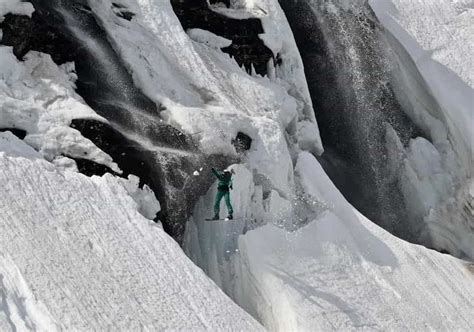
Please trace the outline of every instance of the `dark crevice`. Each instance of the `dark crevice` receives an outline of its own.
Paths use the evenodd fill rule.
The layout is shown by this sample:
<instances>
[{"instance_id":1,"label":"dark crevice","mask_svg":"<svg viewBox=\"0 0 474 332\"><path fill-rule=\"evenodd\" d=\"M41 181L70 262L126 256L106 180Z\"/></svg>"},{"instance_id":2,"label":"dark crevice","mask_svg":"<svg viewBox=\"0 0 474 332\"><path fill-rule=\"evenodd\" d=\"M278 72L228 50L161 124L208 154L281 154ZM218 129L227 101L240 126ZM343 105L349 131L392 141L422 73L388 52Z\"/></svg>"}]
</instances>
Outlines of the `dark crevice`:
<instances>
[{"instance_id":1,"label":"dark crevice","mask_svg":"<svg viewBox=\"0 0 474 332\"><path fill-rule=\"evenodd\" d=\"M234 138L232 142L235 148L237 153L242 153L246 151L250 150L252 142L252 138L246 134L242 132L238 132L236 137Z\"/></svg>"},{"instance_id":2,"label":"dark crevice","mask_svg":"<svg viewBox=\"0 0 474 332\"><path fill-rule=\"evenodd\" d=\"M87 159L77 158L69 156L66 155L65 157L69 158L75 161L76 164L79 172L87 176L102 176L107 173L113 174L118 176L121 175L117 173L112 170L108 167L106 166Z\"/></svg>"},{"instance_id":3,"label":"dark crevice","mask_svg":"<svg viewBox=\"0 0 474 332\"><path fill-rule=\"evenodd\" d=\"M222 51L229 54L234 57L238 64L245 67L249 73L253 65L255 72L263 76L267 74L267 63L276 56L272 52L263 42L258 35L264 33L261 21L255 18L243 19L236 19L228 17L211 10L206 0L170 0L173 8L184 29L198 28L208 31L233 41L230 46L222 49Z\"/></svg>"},{"instance_id":4,"label":"dark crevice","mask_svg":"<svg viewBox=\"0 0 474 332\"><path fill-rule=\"evenodd\" d=\"M0 128L0 132L4 132L9 131L14 135L20 139L22 140L26 137L27 133L26 131L21 129L15 128Z\"/></svg>"},{"instance_id":5,"label":"dark crevice","mask_svg":"<svg viewBox=\"0 0 474 332\"><path fill-rule=\"evenodd\" d=\"M129 11L120 11L116 13L117 16L129 21L133 20L132 19L136 14L133 13Z\"/></svg>"}]
</instances>

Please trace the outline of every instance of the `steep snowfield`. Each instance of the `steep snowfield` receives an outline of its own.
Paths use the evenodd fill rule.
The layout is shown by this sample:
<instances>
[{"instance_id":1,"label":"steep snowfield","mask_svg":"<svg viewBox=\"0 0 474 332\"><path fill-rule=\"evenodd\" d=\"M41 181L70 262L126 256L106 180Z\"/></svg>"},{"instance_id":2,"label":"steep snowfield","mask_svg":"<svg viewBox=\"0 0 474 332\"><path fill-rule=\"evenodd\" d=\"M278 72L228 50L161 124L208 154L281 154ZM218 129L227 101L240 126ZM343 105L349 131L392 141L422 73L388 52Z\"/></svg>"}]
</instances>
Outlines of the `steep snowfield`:
<instances>
[{"instance_id":1,"label":"steep snowfield","mask_svg":"<svg viewBox=\"0 0 474 332\"><path fill-rule=\"evenodd\" d=\"M42 159L41 155L9 133L2 133L0 137L0 236L0 327L1 331L16 330L102 330L106 329L121 330L156 329L259 330L259 325L220 291L184 254L176 243L157 225L136 212L145 195L136 203L128 193L133 185L109 175L89 178L75 172L59 171L50 163ZM157 209L159 205L151 198L146 206Z\"/></svg>"},{"instance_id":2,"label":"steep snowfield","mask_svg":"<svg viewBox=\"0 0 474 332\"><path fill-rule=\"evenodd\" d=\"M185 251L200 267L238 303L272 331L347 330L471 330L474 326L474 265L401 240L374 224L359 213L346 201L329 179L315 158L306 151L299 155L294 174L303 184L304 199L312 206L305 214L309 223L294 231L289 231L274 222L286 219L291 207L279 204L273 194L263 200L261 188L253 184L249 171L241 166L235 166L236 180L231 195L237 219L229 222L203 220L212 213L212 201L216 188L212 187L195 208L193 218L188 222Z\"/></svg>"},{"instance_id":3,"label":"steep snowfield","mask_svg":"<svg viewBox=\"0 0 474 332\"><path fill-rule=\"evenodd\" d=\"M430 243L437 248L444 248L461 257L474 257L474 212L472 208L474 183L473 179L474 161L474 60L472 56L474 49L474 2L469 0L459 1L438 0L434 1L414 0L371 0L370 4L379 20L386 29L385 34L397 62L393 82L398 98L412 120L426 132L431 143L421 137L411 141L409 147L403 148L392 129L388 128L388 148L393 151L391 159L393 171L399 174L400 183L413 216L427 224L424 235L426 243Z\"/></svg>"}]
</instances>

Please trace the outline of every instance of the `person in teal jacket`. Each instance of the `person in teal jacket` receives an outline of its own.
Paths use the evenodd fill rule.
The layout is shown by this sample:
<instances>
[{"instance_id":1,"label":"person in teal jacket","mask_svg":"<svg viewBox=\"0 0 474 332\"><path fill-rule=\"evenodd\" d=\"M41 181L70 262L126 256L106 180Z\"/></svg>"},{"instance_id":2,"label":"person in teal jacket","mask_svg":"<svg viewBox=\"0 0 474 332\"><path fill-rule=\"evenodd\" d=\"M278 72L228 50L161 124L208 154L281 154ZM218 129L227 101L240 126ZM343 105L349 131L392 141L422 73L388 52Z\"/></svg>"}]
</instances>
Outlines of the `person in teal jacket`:
<instances>
[{"instance_id":1,"label":"person in teal jacket","mask_svg":"<svg viewBox=\"0 0 474 332\"><path fill-rule=\"evenodd\" d=\"M233 189L232 182L232 174L236 173L232 170L227 169L222 172L215 170L217 169L211 168L212 172L219 180L218 184L217 193L215 198L214 209L214 216L211 220L219 220L220 216L219 217L220 209L220 202L224 197L228 212L228 219L233 219L233 208L230 201L230 194L229 190Z\"/></svg>"}]
</instances>

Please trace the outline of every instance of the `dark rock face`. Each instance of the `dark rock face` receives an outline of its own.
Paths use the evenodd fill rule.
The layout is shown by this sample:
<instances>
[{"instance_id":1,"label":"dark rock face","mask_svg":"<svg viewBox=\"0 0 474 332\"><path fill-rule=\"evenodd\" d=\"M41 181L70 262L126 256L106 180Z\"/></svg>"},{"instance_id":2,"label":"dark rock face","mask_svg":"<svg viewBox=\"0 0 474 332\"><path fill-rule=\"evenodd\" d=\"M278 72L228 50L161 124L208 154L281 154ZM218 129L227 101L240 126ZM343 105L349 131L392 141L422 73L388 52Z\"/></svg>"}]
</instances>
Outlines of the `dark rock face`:
<instances>
[{"instance_id":1,"label":"dark rock face","mask_svg":"<svg viewBox=\"0 0 474 332\"><path fill-rule=\"evenodd\" d=\"M87 159L77 158L73 158L69 156L66 157L73 159L76 163L79 172L85 175L89 176L98 175L96 176L101 176L107 173L109 173L120 176L120 175L116 173L108 167L103 165L99 164Z\"/></svg>"},{"instance_id":2,"label":"dark rock face","mask_svg":"<svg viewBox=\"0 0 474 332\"><path fill-rule=\"evenodd\" d=\"M77 55L77 49L70 40L64 33L53 26L54 22L48 23L51 18L53 20L58 19L46 12L44 16L40 13L35 11L32 15L32 19L26 16L20 16L8 14L4 17L4 21L0 23L0 27L3 31L3 35L2 44L14 47L13 52L18 59L22 59L31 50L33 50L45 53L50 54L54 62L58 64L62 64L69 61L73 61Z\"/></svg>"},{"instance_id":3,"label":"dark rock face","mask_svg":"<svg viewBox=\"0 0 474 332\"><path fill-rule=\"evenodd\" d=\"M25 130L14 128L0 128L0 132L4 132L9 131L14 135L20 139L24 139L27 133Z\"/></svg>"},{"instance_id":4,"label":"dark rock face","mask_svg":"<svg viewBox=\"0 0 474 332\"><path fill-rule=\"evenodd\" d=\"M293 32L305 66L305 71L325 151L320 161L325 170L347 199L370 219L399 236L415 242L416 230L407 229L407 216L405 203L395 180L389 176L385 143L385 132L386 124L392 125L405 145L410 138L422 135L421 131L409 120L398 103L389 82L389 66L379 41L376 20L367 5L357 5L355 1L348 9L339 8L336 14L328 9L325 1L302 0L297 2L290 0L280 0Z\"/></svg>"},{"instance_id":5,"label":"dark rock face","mask_svg":"<svg viewBox=\"0 0 474 332\"><path fill-rule=\"evenodd\" d=\"M140 178L140 185L146 184L153 190L161 205L162 209L157 217L163 222L164 229L180 243L184 232L184 225L200 195L214 182L211 172L204 172L198 177L192 176L193 171L207 165L223 168L236 161L223 156L208 156L201 154L193 139L160 120L161 105L157 105L144 95L134 84L131 76L127 71L107 40L107 36L97 23L85 0L80 0L73 2L58 0L32 0L35 10L31 19L24 16L8 15L2 24L3 34L2 44L13 46L15 55L20 59L30 50L48 53L57 64L74 61L78 79L76 83L77 91L97 113L107 119L108 123L87 119L74 120L71 125L113 158L123 172L124 177L133 174ZM79 170L87 175L102 175L107 172L114 173L108 168L85 159L75 159ZM134 16L125 7L115 4L112 9L119 17L127 20ZM100 51L87 47L88 41L92 42Z\"/></svg>"},{"instance_id":6,"label":"dark rock face","mask_svg":"<svg viewBox=\"0 0 474 332\"><path fill-rule=\"evenodd\" d=\"M267 65L270 59L274 59L275 56L270 49L266 47L258 35L264 32L260 19L251 18L249 19L235 19L224 16L211 10L206 0L170 0L173 8L184 29L197 28L208 31L233 41L230 46L221 50L233 56L239 65L244 65L246 69L250 72L252 64L257 74L263 75L267 75Z\"/></svg>"},{"instance_id":7,"label":"dark rock face","mask_svg":"<svg viewBox=\"0 0 474 332\"><path fill-rule=\"evenodd\" d=\"M242 132L238 132L236 137L233 141L233 144L235 148L238 153L242 153L246 151L250 150L252 142L252 138L244 133Z\"/></svg>"},{"instance_id":8,"label":"dark rock face","mask_svg":"<svg viewBox=\"0 0 474 332\"><path fill-rule=\"evenodd\" d=\"M230 5L230 0L210 0L210 4L215 4L222 3L226 5L226 7L228 7L229 9Z\"/></svg>"}]
</instances>

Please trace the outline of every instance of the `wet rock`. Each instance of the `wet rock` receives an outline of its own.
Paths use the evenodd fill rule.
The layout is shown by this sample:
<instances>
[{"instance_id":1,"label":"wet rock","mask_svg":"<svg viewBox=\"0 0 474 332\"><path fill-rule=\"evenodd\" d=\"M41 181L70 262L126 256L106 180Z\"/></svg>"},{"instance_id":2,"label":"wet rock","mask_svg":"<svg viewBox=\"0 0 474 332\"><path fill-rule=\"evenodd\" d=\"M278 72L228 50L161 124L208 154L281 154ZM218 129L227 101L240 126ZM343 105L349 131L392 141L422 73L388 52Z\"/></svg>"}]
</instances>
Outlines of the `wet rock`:
<instances>
[{"instance_id":1,"label":"wet rock","mask_svg":"<svg viewBox=\"0 0 474 332\"><path fill-rule=\"evenodd\" d=\"M206 0L170 0L173 8L184 29L198 28L209 31L232 41L230 46L222 49L222 51L227 53L234 57L239 65L244 65L249 73L254 66L256 72L262 76L267 74L267 62L275 56L269 48L265 46L263 42L258 35L264 33L264 31L260 20L255 18L245 19L234 19L215 12L210 9Z\"/></svg>"}]
</instances>

